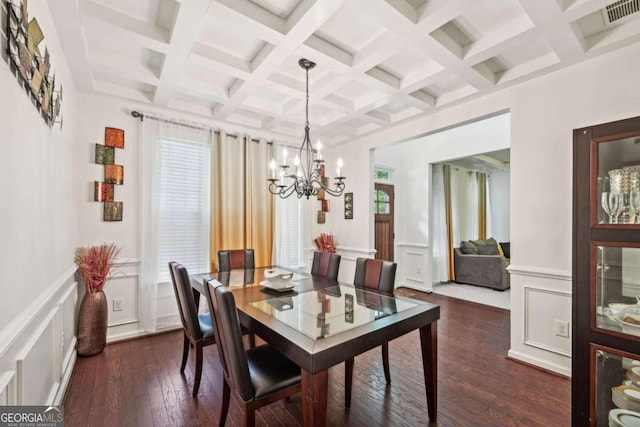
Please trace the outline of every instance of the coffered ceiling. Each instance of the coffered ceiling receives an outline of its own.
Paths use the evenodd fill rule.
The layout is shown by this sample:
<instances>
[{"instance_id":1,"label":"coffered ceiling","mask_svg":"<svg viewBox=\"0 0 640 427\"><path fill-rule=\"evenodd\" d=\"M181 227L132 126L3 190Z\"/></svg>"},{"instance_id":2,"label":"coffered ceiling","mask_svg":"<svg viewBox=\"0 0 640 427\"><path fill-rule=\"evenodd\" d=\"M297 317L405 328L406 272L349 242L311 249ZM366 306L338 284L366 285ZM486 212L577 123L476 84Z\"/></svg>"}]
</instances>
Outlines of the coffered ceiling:
<instances>
[{"instance_id":1,"label":"coffered ceiling","mask_svg":"<svg viewBox=\"0 0 640 427\"><path fill-rule=\"evenodd\" d=\"M640 41L640 13L636 13L609 24L602 10L613 1L609 0L143 0L58 0L50 8L76 84L82 92L104 94L192 113L223 123L259 130L285 140L297 140L303 133L305 101L304 71L297 64L301 56L318 63L310 73L310 118L312 137L333 145L429 114L441 108L474 98L601 54ZM622 0L614 4L638 9L638 0Z\"/></svg>"}]
</instances>

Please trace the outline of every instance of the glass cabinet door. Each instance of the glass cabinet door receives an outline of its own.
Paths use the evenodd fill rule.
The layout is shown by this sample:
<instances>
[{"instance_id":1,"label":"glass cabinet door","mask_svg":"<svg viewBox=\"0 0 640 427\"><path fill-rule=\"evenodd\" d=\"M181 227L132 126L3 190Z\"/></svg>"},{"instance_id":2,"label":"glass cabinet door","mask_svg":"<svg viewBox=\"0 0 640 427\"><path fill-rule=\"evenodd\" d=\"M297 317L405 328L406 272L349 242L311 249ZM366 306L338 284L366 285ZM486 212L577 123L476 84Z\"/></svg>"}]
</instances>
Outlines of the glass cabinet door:
<instances>
[{"instance_id":1,"label":"glass cabinet door","mask_svg":"<svg viewBox=\"0 0 640 427\"><path fill-rule=\"evenodd\" d=\"M597 224L640 224L640 138L636 137L627 138L598 143L597 208Z\"/></svg>"},{"instance_id":2,"label":"glass cabinet door","mask_svg":"<svg viewBox=\"0 0 640 427\"><path fill-rule=\"evenodd\" d=\"M594 275L596 292L596 327L640 337L640 271L640 248L622 247L596 246L596 270Z\"/></svg>"},{"instance_id":3,"label":"glass cabinet door","mask_svg":"<svg viewBox=\"0 0 640 427\"><path fill-rule=\"evenodd\" d=\"M640 419L640 382L640 357L617 353L598 347L594 348L595 370L593 389L595 408L594 407L595 425L599 427L625 425L638 425Z\"/></svg>"}]
</instances>

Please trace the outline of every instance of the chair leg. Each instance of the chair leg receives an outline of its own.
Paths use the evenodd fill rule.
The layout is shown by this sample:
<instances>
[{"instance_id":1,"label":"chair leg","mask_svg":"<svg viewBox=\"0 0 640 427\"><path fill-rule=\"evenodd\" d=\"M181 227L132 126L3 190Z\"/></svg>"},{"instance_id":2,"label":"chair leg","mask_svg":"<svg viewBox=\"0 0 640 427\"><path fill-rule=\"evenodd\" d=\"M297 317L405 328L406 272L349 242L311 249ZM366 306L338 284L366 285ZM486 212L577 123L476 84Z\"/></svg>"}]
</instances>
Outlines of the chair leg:
<instances>
[{"instance_id":1,"label":"chair leg","mask_svg":"<svg viewBox=\"0 0 640 427\"><path fill-rule=\"evenodd\" d=\"M255 337L255 333L251 331L250 331L248 335L249 335L249 345L251 349L255 348L256 344Z\"/></svg>"},{"instance_id":2,"label":"chair leg","mask_svg":"<svg viewBox=\"0 0 640 427\"><path fill-rule=\"evenodd\" d=\"M244 408L245 412L245 423L246 427L255 427L255 413L256 409L254 404L252 403L254 402L248 402L250 403L246 403Z\"/></svg>"},{"instance_id":3,"label":"chair leg","mask_svg":"<svg viewBox=\"0 0 640 427\"><path fill-rule=\"evenodd\" d=\"M221 410L219 423L219 427L223 427L225 425L228 411L229 407L230 397L230 388L228 383L223 379L223 387L222 406Z\"/></svg>"},{"instance_id":4,"label":"chair leg","mask_svg":"<svg viewBox=\"0 0 640 427\"><path fill-rule=\"evenodd\" d=\"M345 408L350 408L351 399L352 383L353 372L354 362L354 358L345 361Z\"/></svg>"},{"instance_id":5,"label":"chair leg","mask_svg":"<svg viewBox=\"0 0 640 427\"><path fill-rule=\"evenodd\" d=\"M184 336L183 351L182 361L180 371L181 373L185 373L184 372L188 358L188 354L189 350L190 342L185 332Z\"/></svg>"},{"instance_id":6,"label":"chair leg","mask_svg":"<svg viewBox=\"0 0 640 427\"><path fill-rule=\"evenodd\" d=\"M193 391L192 396L195 397L197 396L200 384L202 371L203 357L203 346L201 341L196 343L196 349L195 347L196 357L196 367L195 371L194 380Z\"/></svg>"},{"instance_id":7,"label":"chair leg","mask_svg":"<svg viewBox=\"0 0 640 427\"><path fill-rule=\"evenodd\" d=\"M382 343L382 352L383 366L385 378L387 383L389 384L391 383L389 365L388 343L384 343L383 345Z\"/></svg>"}]
</instances>

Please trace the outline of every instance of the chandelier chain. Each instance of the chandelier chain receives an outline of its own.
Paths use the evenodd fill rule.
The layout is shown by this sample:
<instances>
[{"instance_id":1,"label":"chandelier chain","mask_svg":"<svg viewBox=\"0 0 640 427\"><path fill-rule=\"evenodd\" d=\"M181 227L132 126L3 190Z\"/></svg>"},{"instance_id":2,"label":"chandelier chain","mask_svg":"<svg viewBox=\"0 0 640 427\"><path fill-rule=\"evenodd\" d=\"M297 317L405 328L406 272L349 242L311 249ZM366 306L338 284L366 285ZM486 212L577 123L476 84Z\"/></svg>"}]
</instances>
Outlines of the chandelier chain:
<instances>
[{"instance_id":1,"label":"chandelier chain","mask_svg":"<svg viewBox=\"0 0 640 427\"><path fill-rule=\"evenodd\" d=\"M305 124L305 128L309 128L309 76L308 78L309 73L309 69L307 67L306 69L306 102L305 115L306 119Z\"/></svg>"}]
</instances>

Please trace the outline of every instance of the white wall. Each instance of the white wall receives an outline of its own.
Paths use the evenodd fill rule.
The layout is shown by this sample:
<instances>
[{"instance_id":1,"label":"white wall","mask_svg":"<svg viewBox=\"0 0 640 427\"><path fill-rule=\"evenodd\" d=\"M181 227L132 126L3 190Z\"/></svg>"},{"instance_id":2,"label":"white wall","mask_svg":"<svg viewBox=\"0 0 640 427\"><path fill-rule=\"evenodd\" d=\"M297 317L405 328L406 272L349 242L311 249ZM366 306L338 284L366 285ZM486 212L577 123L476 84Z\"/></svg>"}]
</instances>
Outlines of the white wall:
<instances>
[{"instance_id":1,"label":"white wall","mask_svg":"<svg viewBox=\"0 0 640 427\"><path fill-rule=\"evenodd\" d=\"M510 114L501 114L455 127L400 143L375 147L374 154L376 163L389 162L400 154L400 159L392 162L396 169L396 240L396 261L398 265L396 280L397 286L407 286L423 290L431 290L432 284L431 263L429 249L429 242L431 230L430 217L431 183L431 171L430 164L443 162L506 148L510 147ZM466 180L466 171L459 168L461 180ZM370 203L368 210L370 217L372 210ZM466 197L462 195L464 202Z\"/></svg>"},{"instance_id":2,"label":"white wall","mask_svg":"<svg viewBox=\"0 0 640 427\"><path fill-rule=\"evenodd\" d=\"M61 131L59 125L47 126L9 68L5 52L6 40L4 33L5 1L0 6L2 21L0 76L0 117L2 164L0 168L0 267L3 275L0 286L0 403L40 404L58 402L73 365L75 338L75 304L77 297L73 260L77 239L77 156L78 99L46 2L29 2L29 15L37 19L45 36L40 49L47 47L51 56L51 72L55 74L56 88L64 87L62 107L64 126Z\"/></svg>"},{"instance_id":3,"label":"white wall","mask_svg":"<svg viewBox=\"0 0 640 427\"><path fill-rule=\"evenodd\" d=\"M510 356L563 374L570 374L570 339L553 336L553 319L571 320L572 129L640 115L640 94L637 77L640 73L640 44L635 44L615 52L607 54L505 90L446 109L418 120L408 121L382 132L357 139L339 149L345 160L345 175L351 176L366 168L367 153L370 149L431 132L500 111L511 110L511 222L510 239L512 243L511 276L512 299L511 342ZM371 247L370 216L359 217L358 226L347 228L341 219L331 226L340 231L349 244L358 247ZM366 207L370 183L353 180L349 189ZM467 155L464 145L467 141L458 141L462 157ZM419 218L406 218L416 224Z\"/></svg>"}]
</instances>

